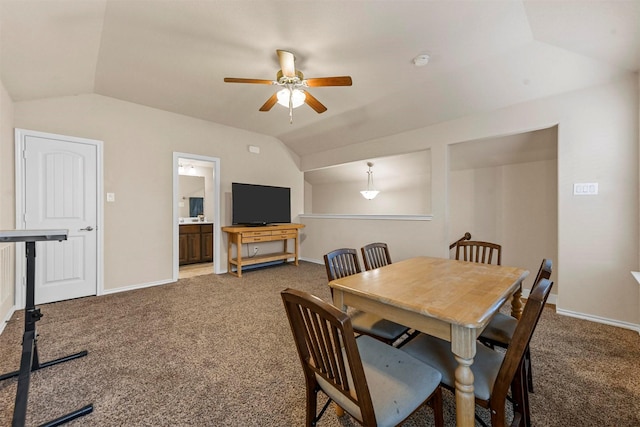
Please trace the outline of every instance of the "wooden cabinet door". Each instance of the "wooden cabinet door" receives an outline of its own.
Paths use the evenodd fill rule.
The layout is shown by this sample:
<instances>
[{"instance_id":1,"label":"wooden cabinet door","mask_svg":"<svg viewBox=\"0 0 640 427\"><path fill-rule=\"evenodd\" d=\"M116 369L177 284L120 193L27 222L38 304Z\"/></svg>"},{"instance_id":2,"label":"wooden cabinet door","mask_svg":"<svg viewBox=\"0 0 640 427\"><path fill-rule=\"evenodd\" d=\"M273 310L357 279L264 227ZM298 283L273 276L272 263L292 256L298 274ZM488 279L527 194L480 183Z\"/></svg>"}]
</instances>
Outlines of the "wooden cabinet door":
<instances>
[{"instance_id":1,"label":"wooden cabinet door","mask_svg":"<svg viewBox=\"0 0 640 427\"><path fill-rule=\"evenodd\" d=\"M188 244L188 258L187 262L192 263L200 262L201 258L201 238L200 234L187 234Z\"/></svg>"},{"instance_id":2,"label":"wooden cabinet door","mask_svg":"<svg viewBox=\"0 0 640 427\"><path fill-rule=\"evenodd\" d=\"M202 262L208 262L213 261L213 233L201 233L202 247Z\"/></svg>"},{"instance_id":3,"label":"wooden cabinet door","mask_svg":"<svg viewBox=\"0 0 640 427\"><path fill-rule=\"evenodd\" d=\"M182 265L188 262L188 235L184 234L180 234L182 235L179 235L179 265Z\"/></svg>"}]
</instances>

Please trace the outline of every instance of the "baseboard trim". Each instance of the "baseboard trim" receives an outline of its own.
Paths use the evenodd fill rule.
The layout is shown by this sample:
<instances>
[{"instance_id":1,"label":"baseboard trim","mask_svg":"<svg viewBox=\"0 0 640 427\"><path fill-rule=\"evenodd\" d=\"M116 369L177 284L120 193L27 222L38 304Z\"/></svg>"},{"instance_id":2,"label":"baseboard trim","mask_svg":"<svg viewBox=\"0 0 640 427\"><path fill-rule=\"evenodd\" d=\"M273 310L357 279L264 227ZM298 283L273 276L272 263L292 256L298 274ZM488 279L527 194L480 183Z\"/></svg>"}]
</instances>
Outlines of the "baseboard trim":
<instances>
[{"instance_id":1,"label":"baseboard trim","mask_svg":"<svg viewBox=\"0 0 640 427\"><path fill-rule=\"evenodd\" d=\"M1 335L5 328L12 316L15 312L16 310L14 304L9 310L7 314L3 320L0 325L0 333Z\"/></svg>"},{"instance_id":2,"label":"baseboard trim","mask_svg":"<svg viewBox=\"0 0 640 427\"><path fill-rule=\"evenodd\" d=\"M303 257L299 257L299 260L317 264L324 265L324 261L322 260L314 259Z\"/></svg>"},{"instance_id":3,"label":"baseboard trim","mask_svg":"<svg viewBox=\"0 0 640 427\"><path fill-rule=\"evenodd\" d=\"M638 332L640 335L640 325L611 319L598 316L581 313L568 310L558 309L556 311L558 314L590 321L631 330Z\"/></svg>"},{"instance_id":4,"label":"baseboard trim","mask_svg":"<svg viewBox=\"0 0 640 427\"><path fill-rule=\"evenodd\" d=\"M118 293L128 291L163 285L176 282L172 280L161 280L163 281L150 282L123 287L112 289L105 290L99 295L105 295Z\"/></svg>"}]
</instances>

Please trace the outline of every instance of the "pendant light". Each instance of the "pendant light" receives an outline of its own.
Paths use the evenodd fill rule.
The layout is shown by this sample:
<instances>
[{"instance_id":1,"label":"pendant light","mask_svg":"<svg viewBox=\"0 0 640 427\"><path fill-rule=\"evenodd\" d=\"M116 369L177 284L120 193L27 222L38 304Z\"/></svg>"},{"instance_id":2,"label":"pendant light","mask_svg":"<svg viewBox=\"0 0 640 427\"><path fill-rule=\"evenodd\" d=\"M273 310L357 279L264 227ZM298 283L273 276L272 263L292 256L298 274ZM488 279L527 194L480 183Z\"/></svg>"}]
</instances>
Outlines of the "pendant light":
<instances>
[{"instance_id":1,"label":"pendant light","mask_svg":"<svg viewBox=\"0 0 640 427\"><path fill-rule=\"evenodd\" d=\"M373 180L373 173L371 169L374 163L370 162L366 162L369 168L367 172L368 177L367 180L367 189L360 192L365 199L369 200L374 199L378 194L380 192L374 189Z\"/></svg>"}]
</instances>

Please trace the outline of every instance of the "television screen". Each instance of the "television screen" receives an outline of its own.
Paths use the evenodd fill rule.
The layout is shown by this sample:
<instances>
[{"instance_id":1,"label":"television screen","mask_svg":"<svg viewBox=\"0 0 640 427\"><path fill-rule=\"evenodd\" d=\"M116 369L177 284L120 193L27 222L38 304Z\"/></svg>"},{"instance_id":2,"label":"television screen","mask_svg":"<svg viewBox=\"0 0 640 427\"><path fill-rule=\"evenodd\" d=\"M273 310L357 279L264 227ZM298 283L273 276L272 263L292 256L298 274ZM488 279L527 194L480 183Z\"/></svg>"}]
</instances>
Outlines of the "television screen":
<instances>
[{"instance_id":1,"label":"television screen","mask_svg":"<svg viewBox=\"0 0 640 427\"><path fill-rule=\"evenodd\" d=\"M272 223L291 223L290 193L290 188L260 185L237 183L232 183L232 221L234 225L264 225Z\"/></svg>"}]
</instances>

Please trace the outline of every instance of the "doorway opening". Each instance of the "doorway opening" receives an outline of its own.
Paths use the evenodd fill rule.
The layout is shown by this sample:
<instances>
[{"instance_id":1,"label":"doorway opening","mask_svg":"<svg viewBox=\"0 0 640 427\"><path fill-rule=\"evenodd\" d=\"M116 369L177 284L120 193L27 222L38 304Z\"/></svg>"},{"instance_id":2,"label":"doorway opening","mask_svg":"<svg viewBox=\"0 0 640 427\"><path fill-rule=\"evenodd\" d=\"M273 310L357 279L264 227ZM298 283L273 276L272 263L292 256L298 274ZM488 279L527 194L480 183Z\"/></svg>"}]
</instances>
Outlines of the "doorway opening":
<instances>
[{"instance_id":1,"label":"doorway opening","mask_svg":"<svg viewBox=\"0 0 640 427\"><path fill-rule=\"evenodd\" d=\"M449 242L455 242L467 232L471 233L471 240L481 240L502 244L502 264L523 267L533 273L531 279L525 280L524 296L528 295L528 289L543 257L554 260L552 281L559 269L558 251L558 125L552 127L510 135L503 135L449 145L449 169L448 173L449 201ZM550 302L555 300L555 292L550 297ZM454 256L456 250L451 250L450 257Z\"/></svg>"},{"instance_id":2,"label":"doorway opening","mask_svg":"<svg viewBox=\"0 0 640 427\"><path fill-rule=\"evenodd\" d=\"M221 234L220 227L220 158L184 153L173 152L173 280L176 281L180 278L212 273L221 274L220 249Z\"/></svg>"}]
</instances>

